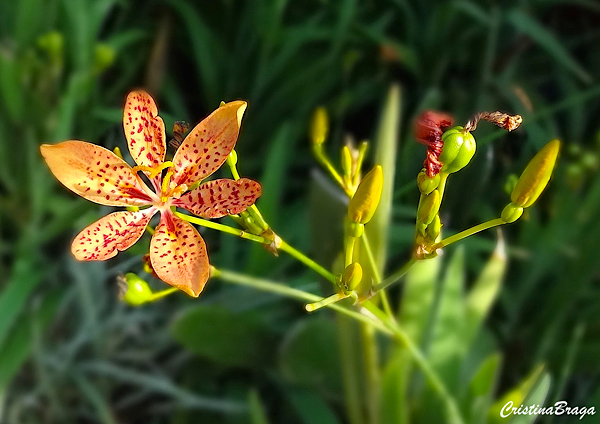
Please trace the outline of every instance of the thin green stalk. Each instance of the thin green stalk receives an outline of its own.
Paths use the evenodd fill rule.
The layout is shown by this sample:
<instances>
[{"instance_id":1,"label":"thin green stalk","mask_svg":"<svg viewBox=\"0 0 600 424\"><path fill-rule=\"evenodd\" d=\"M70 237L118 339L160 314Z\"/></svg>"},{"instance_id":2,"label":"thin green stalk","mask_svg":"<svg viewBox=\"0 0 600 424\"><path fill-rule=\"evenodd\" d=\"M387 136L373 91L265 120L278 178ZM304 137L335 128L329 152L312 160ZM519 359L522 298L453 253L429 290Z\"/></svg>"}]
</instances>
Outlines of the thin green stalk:
<instances>
[{"instance_id":1,"label":"thin green stalk","mask_svg":"<svg viewBox=\"0 0 600 424\"><path fill-rule=\"evenodd\" d=\"M414 256L400 268L391 275L381 282L374 287L374 294L386 288L397 281L407 273L410 269L418 260Z\"/></svg>"},{"instance_id":2,"label":"thin green stalk","mask_svg":"<svg viewBox=\"0 0 600 424\"><path fill-rule=\"evenodd\" d=\"M364 232L361 237L361 241L362 241L365 252L366 252L370 267L376 284L379 284L381 281L381 276L378 269L368 238L366 232Z\"/></svg>"},{"instance_id":3,"label":"thin green stalk","mask_svg":"<svg viewBox=\"0 0 600 424\"><path fill-rule=\"evenodd\" d=\"M211 267L211 277L219 279L223 281L248 287L263 291L277 294L304 302L315 302L321 300L321 296L293 288L289 287L279 283L264 279L257 278L234 272ZM388 335L393 335L392 331L380 321L335 303L325 306L331 309L355 319L363 323L371 325L381 332Z\"/></svg>"},{"instance_id":4,"label":"thin green stalk","mask_svg":"<svg viewBox=\"0 0 600 424\"><path fill-rule=\"evenodd\" d=\"M318 162L328 171L331 176L344 190L350 197L352 194L348 192L344 184L342 177L334 167L331 162L322 149L322 146L313 146L313 152Z\"/></svg>"},{"instance_id":5,"label":"thin green stalk","mask_svg":"<svg viewBox=\"0 0 600 424\"><path fill-rule=\"evenodd\" d=\"M176 292L180 292L179 288L173 287L158 292L154 292L148 301L148 302L152 302L156 301Z\"/></svg>"},{"instance_id":6,"label":"thin green stalk","mask_svg":"<svg viewBox=\"0 0 600 424\"><path fill-rule=\"evenodd\" d=\"M376 335L373 328L365 324L360 325L361 333L361 339L365 372L366 388L365 392L367 397L367 412L368 422L372 424L377 424L379 420L380 394L381 388L381 377L378 358L378 353Z\"/></svg>"},{"instance_id":7,"label":"thin green stalk","mask_svg":"<svg viewBox=\"0 0 600 424\"><path fill-rule=\"evenodd\" d=\"M237 236L241 238L264 244L270 243L264 238L247 232L242 230L231 227L226 225L211 221L188 215L175 211L174 214L178 217L184 220L192 223L198 225L213 229Z\"/></svg>"},{"instance_id":8,"label":"thin green stalk","mask_svg":"<svg viewBox=\"0 0 600 424\"><path fill-rule=\"evenodd\" d=\"M282 240L280 245L279 245L278 249L284 251L310 268L329 281L333 284L337 283L335 275L317 263L313 260L302 253L290 245L286 242Z\"/></svg>"},{"instance_id":9,"label":"thin green stalk","mask_svg":"<svg viewBox=\"0 0 600 424\"><path fill-rule=\"evenodd\" d=\"M507 223L500 218L497 218L492 220L482 223L449 237L435 244L435 248L442 248L454 243L479 232L497 226Z\"/></svg>"},{"instance_id":10,"label":"thin green stalk","mask_svg":"<svg viewBox=\"0 0 600 424\"><path fill-rule=\"evenodd\" d=\"M384 323L394 334L397 340L404 345L417 365L421 370L431 386L445 403L452 423L456 423L465 424L461 415L456 400L450 393L430 363L410 337L402 328L399 323L393 321L386 316L382 311L369 301L365 301L362 305L376 317Z\"/></svg>"},{"instance_id":11,"label":"thin green stalk","mask_svg":"<svg viewBox=\"0 0 600 424\"><path fill-rule=\"evenodd\" d=\"M353 263L353 261L354 247L356 242L356 237L349 235L346 237L345 258L345 264L344 262L345 268Z\"/></svg>"}]
</instances>

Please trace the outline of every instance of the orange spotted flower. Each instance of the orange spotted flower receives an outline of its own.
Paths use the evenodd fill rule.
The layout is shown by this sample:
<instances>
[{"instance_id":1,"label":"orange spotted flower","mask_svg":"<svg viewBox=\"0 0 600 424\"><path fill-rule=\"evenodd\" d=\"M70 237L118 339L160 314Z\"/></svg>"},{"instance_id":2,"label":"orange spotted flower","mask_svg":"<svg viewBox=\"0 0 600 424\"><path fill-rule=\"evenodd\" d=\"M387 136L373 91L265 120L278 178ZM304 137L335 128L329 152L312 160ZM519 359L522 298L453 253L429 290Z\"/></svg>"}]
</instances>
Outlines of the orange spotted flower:
<instances>
[{"instance_id":1,"label":"orange spotted flower","mask_svg":"<svg viewBox=\"0 0 600 424\"><path fill-rule=\"evenodd\" d=\"M54 145L41 145L41 152L50 169L57 179L70 190L90 201L109 206L136 206L141 210L114 212L93 223L78 234L72 244L72 252L77 260L106 260L133 245L143 234L152 217L159 211L162 216L150 243L150 262L159 278L195 297L200 294L209 276L209 263L205 244L199 233L192 225L173 214L172 207L181 207L203 218L216 218L241 212L254 203L261 193L261 187L257 182L244 178L238 180L220 179L200 183L223 165L236 143L243 114L247 105L243 100L224 104L196 126L188 135L176 152L172 161L165 161L166 144L165 127L152 97L144 91L134 91L128 95L124 109L123 124L130 153L138 166L132 167L114 153L102 147L82 141L67 141ZM143 172L152 184L150 189L138 172Z\"/></svg>"}]
</instances>

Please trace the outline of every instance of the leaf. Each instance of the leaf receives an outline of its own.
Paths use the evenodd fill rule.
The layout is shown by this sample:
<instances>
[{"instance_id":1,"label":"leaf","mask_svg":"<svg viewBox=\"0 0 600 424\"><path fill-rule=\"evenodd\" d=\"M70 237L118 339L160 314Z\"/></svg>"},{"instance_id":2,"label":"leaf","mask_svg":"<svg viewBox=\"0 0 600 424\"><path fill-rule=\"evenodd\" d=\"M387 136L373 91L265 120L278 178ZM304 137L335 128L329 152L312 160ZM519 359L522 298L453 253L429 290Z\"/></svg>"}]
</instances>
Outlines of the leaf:
<instances>
[{"instance_id":1,"label":"leaf","mask_svg":"<svg viewBox=\"0 0 600 424\"><path fill-rule=\"evenodd\" d=\"M264 366L268 361L268 353L272 344L272 337L266 329L257 313L249 312L232 312L222 307L202 305L189 309L183 313L174 321L171 331L174 338L187 349L196 354L217 364L227 367L247 367Z\"/></svg>"},{"instance_id":2,"label":"leaf","mask_svg":"<svg viewBox=\"0 0 600 424\"><path fill-rule=\"evenodd\" d=\"M551 386L551 378L548 373L544 373L530 392L524 402L524 406L535 405L543 405ZM537 415L519 415L514 417L511 421L512 424L532 424L537 419Z\"/></svg>"},{"instance_id":3,"label":"leaf","mask_svg":"<svg viewBox=\"0 0 600 424\"><path fill-rule=\"evenodd\" d=\"M248 399L249 409L251 424L269 424L264 408L264 406L260 398L259 394L257 390L254 389L249 392Z\"/></svg>"},{"instance_id":4,"label":"leaf","mask_svg":"<svg viewBox=\"0 0 600 424\"><path fill-rule=\"evenodd\" d=\"M490 356L484 361L471 381L468 390L468 401L471 405L467 405L467 412L468 422L472 424L485 424L487 415L497 383L499 377L501 362L501 355L496 353Z\"/></svg>"},{"instance_id":5,"label":"leaf","mask_svg":"<svg viewBox=\"0 0 600 424\"><path fill-rule=\"evenodd\" d=\"M463 291L464 287L464 274L465 252L463 246L457 249L448 265L443 283L441 287L437 304L430 348L429 357L432 364L451 391L458 387L458 380L461 362L466 350L463 340L464 336L465 320Z\"/></svg>"},{"instance_id":6,"label":"leaf","mask_svg":"<svg viewBox=\"0 0 600 424\"><path fill-rule=\"evenodd\" d=\"M466 320L465 337L463 343L468 347L488 314L497 296L504 276L506 271L507 263L506 248L503 240L499 239L496 248L469 293L466 300Z\"/></svg>"},{"instance_id":7,"label":"leaf","mask_svg":"<svg viewBox=\"0 0 600 424\"><path fill-rule=\"evenodd\" d=\"M302 423L305 424L340 424L333 410L319 397L315 394L311 392L303 390L294 390L287 393L291 403L298 414Z\"/></svg>"},{"instance_id":8,"label":"leaf","mask_svg":"<svg viewBox=\"0 0 600 424\"><path fill-rule=\"evenodd\" d=\"M545 28L537 21L519 10L515 9L506 14L508 21L517 29L531 37L535 41L557 62L577 76L581 80L586 83L592 83L592 78L588 72L570 55L568 51L561 43L558 38Z\"/></svg>"},{"instance_id":9,"label":"leaf","mask_svg":"<svg viewBox=\"0 0 600 424\"><path fill-rule=\"evenodd\" d=\"M488 415L488 424L505 424L509 422L513 422L512 415L506 418L501 416L501 412L510 401L512 405L517 408L521 405L525 405L525 401L529 396L535 394L538 398L540 394L535 391L542 383L542 387L549 386L549 376L544 370L545 366L541 365L536 368L523 380L515 387L510 390L497 400L489 410Z\"/></svg>"},{"instance_id":10,"label":"leaf","mask_svg":"<svg viewBox=\"0 0 600 424\"><path fill-rule=\"evenodd\" d=\"M401 94L399 85L392 85L389 90L383 110L376 138L375 164L382 165L384 179L381 199L379 206L372 219L366 227L365 231L368 236L373 254L380 274L384 271L386 259L389 229L392 214L393 190L395 179L396 154L399 137L399 128L401 100ZM363 271L369 268L363 266Z\"/></svg>"},{"instance_id":11,"label":"leaf","mask_svg":"<svg viewBox=\"0 0 600 424\"><path fill-rule=\"evenodd\" d=\"M341 372L338 354L338 339L336 326L334 321L318 316L301 320L290 332L282 344L280 356L280 364L283 375L295 384L323 390L336 394L342 392Z\"/></svg>"}]
</instances>

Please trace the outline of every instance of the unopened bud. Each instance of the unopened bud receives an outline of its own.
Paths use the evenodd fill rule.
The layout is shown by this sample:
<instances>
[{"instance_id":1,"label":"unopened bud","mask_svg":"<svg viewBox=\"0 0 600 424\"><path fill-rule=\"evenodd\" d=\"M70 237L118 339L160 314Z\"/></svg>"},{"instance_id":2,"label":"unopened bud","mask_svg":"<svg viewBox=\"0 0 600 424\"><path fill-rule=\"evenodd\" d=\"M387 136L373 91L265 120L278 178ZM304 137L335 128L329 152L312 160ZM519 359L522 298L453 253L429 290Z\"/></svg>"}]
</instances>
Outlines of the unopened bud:
<instances>
[{"instance_id":1,"label":"unopened bud","mask_svg":"<svg viewBox=\"0 0 600 424\"><path fill-rule=\"evenodd\" d=\"M103 43L98 43L95 48L94 72L100 73L112 65L114 61L116 56L116 52L110 45Z\"/></svg>"},{"instance_id":2,"label":"unopened bud","mask_svg":"<svg viewBox=\"0 0 600 424\"><path fill-rule=\"evenodd\" d=\"M510 202L503 210L501 215L501 219L506 223L511 223L516 221L522 216L524 208L516 205Z\"/></svg>"},{"instance_id":3,"label":"unopened bud","mask_svg":"<svg viewBox=\"0 0 600 424\"><path fill-rule=\"evenodd\" d=\"M441 220L438 213L434 218L431 223L427 226L426 232L427 238L428 240L433 242L436 240L440 233L442 226Z\"/></svg>"},{"instance_id":4,"label":"unopened bud","mask_svg":"<svg viewBox=\"0 0 600 424\"><path fill-rule=\"evenodd\" d=\"M153 293L146 281L142 279L134 273L128 273L118 281L122 288L121 296L121 300L132 306L138 306L151 300L153 296Z\"/></svg>"},{"instance_id":5,"label":"unopened bud","mask_svg":"<svg viewBox=\"0 0 600 424\"><path fill-rule=\"evenodd\" d=\"M358 285L362 279L363 273L361 265L358 262L354 262L346 267L342 275L342 282L348 290L353 291Z\"/></svg>"},{"instance_id":6,"label":"unopened bud","mask_svg":"<svg viewBox=\"0 0 600 424\"><path fill-rule=\"evenodd\" d=\"M426 225L430 224L438 213L441 203L441 196L439 190L435 190L426 196L424 196L419 206L417 213L417 219L418 223Z\"/></svg>"},{"instance_id":7,"label":"unopened bud","mask_svg":"<svg viewBox=\"0 0 600 424\"><path fill-rule=\"evenodd\" d=\"M350 201L348 209L348 219L353 222L364 224L368 223L373 216L380 202L383 188L383 173L381 165L376 165L361 181L355 193Z\"/></svg>"},{"instance_id":8,"label":"unopened bud","mask_svg":"<svg viewBox=\"0 0 600 424\"><path fill-rule=\"evenodd\" d=\"M443 147L439 160L444 164L440 172L453 173L458 171L465 167L470 161L474 155L476 150L476 143L474 138L471 133L459 125L447 131L442 135Z\"/></svg>"},{"instance_id":9,"label":"unopened bud","mask_svg":"<svg viewBox=\"0 0 600 424\"><path fill-rule=\"evenodd\" d=\"M437 188L440 182L440 178L441 178L439 173L432 177L428 176L425 169L422 169L419 173L417 177L417 183L419 190L422 194L427 195Z\"/></svg>"},{"instance_id":10,"label":"unopened bud","mask_svg":"<svg viewBox=\"0 0 600 424\"><path fill-rule=\"evenodd\" d=\"M526 208L532 205L538 198L547 185L554 169L560 148L560 141L556 139L546 144L531 160L524 171L521 175L511 195L511 200L514 205Z\"/></svg>"},{"instance_id":11,"label":"unopened bud","mask_svg":"<svg viewBox=\"0 0 600 424\"><path fill-rule=\"evenodd\" d=\"M346 145L342 147L341 156L342 169L345 176L350 177L352 176L352 165L353 161L352 154L349 147Z\"/></svg>"},{"instance_id":12,"label":"unopened bud","mask_svg":"<svg viewBox=\"0 0 600 424\"><path fill-rule=\"evenodd\" d=\"M322 107L318 107L314 112L312 116L310 127L310 132L311 140L314 145L320 145L324 143L327 137L329 129L329 122L328 115L326 109Z\"/></svg>"}]
</instances>

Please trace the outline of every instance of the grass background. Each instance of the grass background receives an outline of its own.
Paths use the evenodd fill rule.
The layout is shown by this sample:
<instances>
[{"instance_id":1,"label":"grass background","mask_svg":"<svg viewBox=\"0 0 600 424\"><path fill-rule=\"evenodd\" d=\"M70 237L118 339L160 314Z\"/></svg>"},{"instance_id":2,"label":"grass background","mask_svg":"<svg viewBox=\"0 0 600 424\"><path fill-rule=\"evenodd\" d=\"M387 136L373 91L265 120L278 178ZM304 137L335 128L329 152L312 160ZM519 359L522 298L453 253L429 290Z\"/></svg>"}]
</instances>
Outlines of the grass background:
<instances>
[{"instance_id":1,"label":"grass background","mask_svg":"<svg viewBox=\"0 0 600 424\"><path fill-rule=\"evenodd\" d=\"M0 3L0 350L0 419L7 423L345 423L339 359L335 352L336 329L328 311L308 316L296 302L214 281L198 301L178 295L136 310L117 302L115 279L118 272L142 272L141 256L149 243L147 236L129 251L106 263L76 263L67 248L75 232L110 210L75 197L54 180L40 158L38 145L77 138L125 150L120 118L124 99L129 90L143 86L155 96L168 129L176 119L196 123L225 100L246 99L249 103L237 149L241 173L264 184L259 206L274 229L292 243L326 261L341 232L324 219L336 213L336 202L319 197L320 178L307 143L309 113L322 104L331 114L332 130L327 149L336 156L346 137L373 139L387 92L392 83L401 86L401 113L388 266L392 271L410 249L418 194L414 182L425 151L412 140L412 120L425 108L447 110L462 123L479 110L502 110L523 115L523 127L509 136L483 123L477 131L478 152L472 164L449 182L442 216L447 234L494 217L508 201L503 186L509 173L519 173L533 153L553 137L564 141L560 162L549 189L520 222L503 230L509 253L509 269L496 305L486 324L487 341L505 358L496 394L521 381L536 365L544 363L553 379L549 400L565 399L575 406L600 406L598 375L600 296L597 259L600 203L599 148L600 5L590 0L510 2L369 0L229 1L26 0ZM211 259L215 266L277 280L313 291L319 290L317 278L286 257L272 258L264 249L219 233L205 231ZM467 280L479 273L498 236L489 231L464 242ZM315 245L314 233L326 234L326 244ZM544 422L570 422L565 417L553 417ZM426 422L416 408L413 422ZM399 300L403 292L398 288L390 293Z\"/></svg>"}]
</instances>

